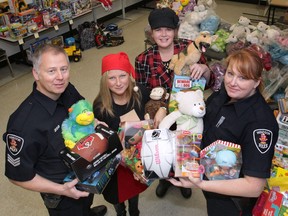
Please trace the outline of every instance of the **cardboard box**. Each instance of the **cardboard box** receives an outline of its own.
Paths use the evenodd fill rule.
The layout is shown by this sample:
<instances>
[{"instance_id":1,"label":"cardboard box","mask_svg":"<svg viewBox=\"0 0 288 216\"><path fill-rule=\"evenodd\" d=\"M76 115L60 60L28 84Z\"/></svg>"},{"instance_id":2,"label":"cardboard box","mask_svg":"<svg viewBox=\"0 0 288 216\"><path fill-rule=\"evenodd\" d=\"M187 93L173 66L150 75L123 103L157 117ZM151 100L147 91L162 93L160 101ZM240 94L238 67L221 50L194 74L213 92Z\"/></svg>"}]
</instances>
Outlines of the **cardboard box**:
<instances>
[{"instance_id":1,"label":"cardboard box","mask_svg":"<svg viewBox=\"0 0 288 216\"><path fill-rule=\"evenodd\" d=\"M109 160L108 163L99 170L94 173L86 180L82 182L78 182L76 186L77 189L89 192L90 193L101 194L110 180L112 175L114 174L119 164L121 159L120 155L117 155L117 156ZM68 174L64 180L64 182L69 182L75 179L76 175L72 172Z\"/></svg>"},{"instance_id":2,"label":"cardboard box","mask_svg":"<svg viewBox=\"0 0 288 216\"><path fill-rule=\"evenodd\" d=\"M177 107L177 103L175 99L175 97L176 93L182 90L195 90L200 89L203 91L204 91L206 83L206 79L202 77L200 79L196 80L193 80L189 77L191 76L180 76L175 74L174 76L172 89L171 92L168 106L169 112L170 113L178 109Z\"/></svg>"},{"instance_id":3,"label":"cardboard box","mask_svg":"<svg viewBox=\"0 0 288 216\"><path fill-rule=\"evenodd\" d=\"M258 198L256 203L254 207L253 206L252 215L255 216L261 216L267 199L268 199L269 194L268 192L264 190L263 192L262 190L262 192Z\"/></svg>"},{"instance_id":4,"label":"cardboard box","mask_svg":"<svg viewBox=\"0 0 288 216\"><path fill-rule=\"evenodd\" d=\"M262 214L262 216L278 216L279 214L282 203L283 198L283 194L280 193L276 191L272 190L269 193L268 199L266 200Z\"/></svg>"},{"instance_id":5,"label":"cardboard box","mask_svg":"<svg viewBox=\"0 0 288 216\"><path fill-rule=\"evenodd\" d=\"M108 142L102 142L97 144L105 145L105 149L103 146L99 146L99 149L101 149L101 152L95 153L95 155L91 161L85 159L79 155L82 150L86 150L86 153L91 151L94 149L88 148L98 143L93 143L94 139L93 134L85 137L77 142L84 148L78 149L78 153L72 152L67 148L65 148L60 152L60 156L64 161L74 172L76 176L80 181L84 181L88 178L94 173L99 170L104 166L105 166L108 161L113 158L123 150L122 146L119 138L117 133L111 129L100 124L95 127L96 134L98 133L104 137ZM89 157L90 159L90 154Z\"/></svg>"}]
</instances>

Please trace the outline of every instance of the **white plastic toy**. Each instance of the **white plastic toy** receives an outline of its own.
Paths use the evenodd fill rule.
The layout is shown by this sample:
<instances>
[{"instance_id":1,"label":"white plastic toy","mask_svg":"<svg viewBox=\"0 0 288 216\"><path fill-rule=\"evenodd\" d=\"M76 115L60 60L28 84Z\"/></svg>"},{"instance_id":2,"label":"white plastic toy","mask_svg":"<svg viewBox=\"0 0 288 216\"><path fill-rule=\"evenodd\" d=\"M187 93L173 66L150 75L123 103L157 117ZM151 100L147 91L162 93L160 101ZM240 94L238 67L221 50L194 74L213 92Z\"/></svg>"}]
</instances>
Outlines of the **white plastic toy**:
<instances>
[{"instance_id":1,"label":"white plastic toy","mask_svg":"<svg viewBox=\"0 0 288 216\"><path fill-rule=\"evenodd\" d=\"M171 177L170 174L173 169L174 165L174 156L175 136L172 132L167 129L155 129L153 130L146 130L143 137L142 142L142 147L141 151L142 163L144 170L145 176L149 179L166 178Z\"/></svg>"}]
</instances>

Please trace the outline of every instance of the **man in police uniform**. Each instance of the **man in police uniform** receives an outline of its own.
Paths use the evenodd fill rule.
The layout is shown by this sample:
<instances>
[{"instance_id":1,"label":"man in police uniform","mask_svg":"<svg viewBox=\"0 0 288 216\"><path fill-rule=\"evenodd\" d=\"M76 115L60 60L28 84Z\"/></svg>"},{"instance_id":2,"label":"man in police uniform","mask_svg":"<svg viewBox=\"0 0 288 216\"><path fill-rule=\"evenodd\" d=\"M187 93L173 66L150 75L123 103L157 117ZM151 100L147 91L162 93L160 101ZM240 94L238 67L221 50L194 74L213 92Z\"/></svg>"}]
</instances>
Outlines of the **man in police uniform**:
<instances>
[{"instance_id":1,"label":"man in police uniform","mask_svg":"<svg viewBox=\"0 0 288 216\"><path fill-rule=\"evenodd\" d=\"M50 216L56 215L67 216L75 215L80 216L101 216L106 214L107 210L106 206L98 206L90 209L93 201L93 194L76 189L77 179L71 182L63 184L64 177L68 174L69 170L58 155L60 150L64 148L64 144L61 132L61 125L63 121L68 115L68 108L77 101L83 98L69 81L69 62L66 52L60 47L46 44L41 47L34 53L33 60L33 74L35 81L32 92L26 99L10 117L7 127L7 132L3 134L3 139L6 143L6 157L5 174L12 183L23 188L34 191L40 192Z\"/></svg>"}]
</instances>

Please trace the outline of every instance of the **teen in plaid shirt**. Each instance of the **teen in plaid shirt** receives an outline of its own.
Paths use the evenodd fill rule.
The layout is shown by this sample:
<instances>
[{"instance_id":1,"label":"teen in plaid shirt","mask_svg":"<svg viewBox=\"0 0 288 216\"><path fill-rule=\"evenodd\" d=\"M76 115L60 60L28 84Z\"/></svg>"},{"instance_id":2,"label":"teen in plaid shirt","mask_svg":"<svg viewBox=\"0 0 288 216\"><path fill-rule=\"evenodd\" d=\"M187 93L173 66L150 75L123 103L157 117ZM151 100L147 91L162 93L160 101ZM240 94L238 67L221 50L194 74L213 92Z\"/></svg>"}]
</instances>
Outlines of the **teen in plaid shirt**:
<instances>
[{"instance_id":1,"label":"teen in plaid shirt","mask_svg":"<svg viewBox=\"0 0 288 216\"><path fill-rule=\"evenodd\" d=\"M161 48L159 45L155 44L150 47L145 51L138 56L135 61L136 81L138 83L140 83L150 89L159 86L165 87L169 93L172 88L174 71L168 68L171 59L173 55L179 53L189 45L192 41L184 40L178 41L174 40L170 45L174 47L173 49L173 53L168 61L163 61L161 57ZM206 61L205 57L202 54L200 61L204 66L200 66L203 70L210 69L205 65ZM157 31L156 29L151 31ZM174 28L173 31L174 33Z\"/></svg>"},{"instance_id":2,"label":"teen in plaid shirt","mask_svg":"<svg viewBox=\"0 0 288 216\"><path fill-rule=\"evenodd\" d=\"M183 40L179 41L174 40L177 34L177 30L179 19L175 12L169 8L163 8L161 9L156 9L151 12L148 18L149 24L152 31L151 35L155 43L145 51L136 57L135 62L136 82L141 84L150 89L159 86L165 87L170 94L173 82L173 71L169 69L169 64L173 55L177 54L186 48L192 41ZM206 78L208 84L210 80L210 70L206 64L206 61L203 54L198 64L194 64L190 66L191 78L198 79L202 76ZM165 180L160 180L156 190L156 195L159 197L163 197L171 185L171 183ZM191 189L180 187L181 193L184 198L190 198L192 193Z\"/></svg>"}]
</instances>

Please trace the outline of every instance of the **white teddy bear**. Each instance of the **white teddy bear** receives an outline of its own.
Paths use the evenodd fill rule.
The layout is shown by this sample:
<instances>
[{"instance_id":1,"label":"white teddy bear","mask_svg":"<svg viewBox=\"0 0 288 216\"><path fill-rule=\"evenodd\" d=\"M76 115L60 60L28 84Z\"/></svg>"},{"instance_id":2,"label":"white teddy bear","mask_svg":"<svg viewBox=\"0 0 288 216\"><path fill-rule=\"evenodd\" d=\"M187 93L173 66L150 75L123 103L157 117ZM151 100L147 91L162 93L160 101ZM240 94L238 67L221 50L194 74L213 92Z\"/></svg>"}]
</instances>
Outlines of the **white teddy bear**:
<instances>
[{"instance_id":1,"label":"white teddy bear","mask_svg":"<svg viewBox=\"0 0 288 216\"><path fill-rule=\"evenodd\" d=\"M187 14L186 15L184 21L180 24L178 32L178 38L190 40L193 40L193 42L198 35L199 35L200 31L200 23L204 21L205 20L207 16L207 12L208 12L203 5L201 6L195 6L193 11Z\"/></svg>"},{"instance_id":2,"label":"white teddy bear","mask_svg":"<svg viewBox=\"0 0 288 216\"><path fill-rule=\"evenodd\" d=\"M234 35L239 39L247 38L246 37L246 35L251 33L251 30L254 30L256 26L250 25L250 19L246 18L248 17L240 16L237 23L232 25L229 30L232 32L230 33Z\"/></svg>"},{"instance_id":3,"label":"white teddy bear","mask_svg":"<svg viewBox=\"0 0 288 216\"><path fill-rule=\"evenodd\" d=\"M206 113L206 111L204 99L204 95L202 90L198 90L194 91L180 91L176 93L176 100L178 104L178 110L176 110L167 115L159 124L159 128L164 128L168 129L176 122L177 127L176 130L188 130L194 133L203 133L204 124L203 123L203 117Z\"/></svg>"},{"instance_id":4,"label":"white teddy bear","mask_svg":"<svg viewBox=\"0 0 288 216\"><path fill-rule=\"evenodd\" d=\"M260 44L258 45L262 44L262 42L263 38L266 33L266 31L270 28L269 25L265 24L264 22L260 21L257 25L256 29L252 32L246 35L246 40L251 43L254 44Z\"/></svg>"}]
</instances>

